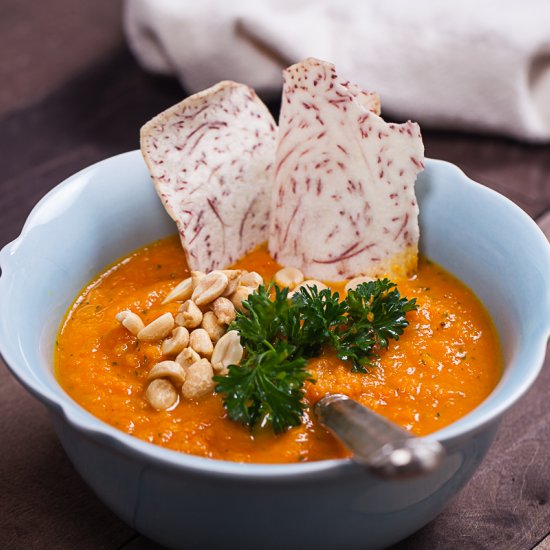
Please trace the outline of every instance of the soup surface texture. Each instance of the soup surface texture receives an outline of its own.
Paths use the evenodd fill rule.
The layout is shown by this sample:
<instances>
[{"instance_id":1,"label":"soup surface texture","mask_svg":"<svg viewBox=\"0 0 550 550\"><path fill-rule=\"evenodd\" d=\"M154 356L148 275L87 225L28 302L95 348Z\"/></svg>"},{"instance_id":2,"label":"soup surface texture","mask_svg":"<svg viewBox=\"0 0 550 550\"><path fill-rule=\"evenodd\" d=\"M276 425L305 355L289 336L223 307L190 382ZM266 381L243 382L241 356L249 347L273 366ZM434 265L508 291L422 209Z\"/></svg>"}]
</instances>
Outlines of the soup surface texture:
<instances>
[{"instance_id":1,"label":"soup surface texture","mask_svg":"<svg viewBox=\"0 0 550 550\"><path fill-rule=\"evenodd\" d=\"M144 398L148 371L153 364L163 359L159 344L140 342L117 322L114 315L127 308L139 314L146 324L166 312L176 314L179 303L161 304L162 300L177 283L189 275L178 238L174 236L139 249L110 267L88 286L70 309L58 335L55 354L56 375L63 388L81 406L100 419L143 440L172 449L205 457L244 462L274 463L316 460L348 456L347 451L307 411L303 425L276 436L263 430L251 431L227 418L221 397L215 393L196 400L182 400L174 410L156 412ZM355 399L418 435L428 434L449 424L475 408L493 389L501 374L501 360L497 336L489 316L473 293L443 269L426 259L421 259L415 278L396 280L402 296L417 299L418 309L406 315L410 323L402 337L383 350L377 364L366 374L350 372L350 366L329 353L311 361L308 369L316 382L306 384L306 398L311 405L328 393L343 393ZM259 272L267 282L279 268L263 246L238 261L236 267ZM331 285L341 293L344 285Z\"/></svg>"}]
</instances>

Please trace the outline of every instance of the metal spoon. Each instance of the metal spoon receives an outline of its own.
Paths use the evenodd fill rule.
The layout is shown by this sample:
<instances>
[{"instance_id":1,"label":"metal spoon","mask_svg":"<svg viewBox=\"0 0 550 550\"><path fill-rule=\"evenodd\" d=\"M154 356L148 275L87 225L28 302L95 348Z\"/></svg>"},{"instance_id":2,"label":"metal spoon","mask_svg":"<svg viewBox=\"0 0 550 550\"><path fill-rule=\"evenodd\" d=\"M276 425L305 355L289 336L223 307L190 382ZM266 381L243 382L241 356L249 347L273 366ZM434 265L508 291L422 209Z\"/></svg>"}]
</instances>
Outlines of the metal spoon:
<instances>
[{"instance_id":1,"label":"metal spoon","mask_svg":"<svg viewBox=\"0 0 550 550\"><path fill-rule=\"evenodd\" d=\"M315 406L315 413L321 423L343 442L354 454L354 460L365 466L373 473L380 477L388 479L397 479L415 477L432 471L440 465L445 454L443 446L438 441L430 441L414 437L407 431L344 395L333 394L321 399Z\"/></svg>"}]
</instances>

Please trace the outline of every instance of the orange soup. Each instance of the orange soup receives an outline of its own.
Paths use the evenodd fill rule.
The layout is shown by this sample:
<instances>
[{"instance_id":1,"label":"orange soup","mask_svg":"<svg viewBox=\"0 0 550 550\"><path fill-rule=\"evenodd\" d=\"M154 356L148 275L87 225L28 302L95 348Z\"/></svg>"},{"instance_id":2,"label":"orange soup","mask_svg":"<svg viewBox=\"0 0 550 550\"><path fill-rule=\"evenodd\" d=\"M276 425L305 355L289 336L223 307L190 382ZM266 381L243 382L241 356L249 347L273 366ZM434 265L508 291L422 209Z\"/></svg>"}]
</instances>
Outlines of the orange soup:
<instances>
[{"instance_id":1,"label":"orange soup","mask_svg":"<svg viewBox=\"0 0 550 550\"><path fill-rule=\"evenodd\" d=\"M317 422L309 408L305 412L303 424L278 435L260 429L252 431L228 418L219 394L210 394L196 400L183 400L173 410L155 411L144 398L148 372L152 365L164 359L160 344L139 341L116 321L115 315L126 308L139 314L146 324L166 312L177 313L179 303L161 304L162 300L177 283L189 275L178 237L174 236L139 249L110 267L88 286L70 309L58 335L55 354L56 375L63 388L75 401L98 418L140 439L175 450L205 457L244 462L273 463L317 460L348 456L347 451ZM485 399L495 386L501 374L501 360L497 336L489 316L472 292L439 266L423 258L414 278L396 280L401 295L417 301L418 310L407 313L409 324L399 341L393 341L367 373L352 373L349 365L328 352L309 362L308 369L315 383L306 382L306 399L309 406L328 393L346 394L418 435L428 434L462 417ZM265 247L260 247L239 261L235 267L259 272L267 282L280 267L269 255ZM334 284L334 290L342 291L342 287Z\"/></svg>"}]
</instances>

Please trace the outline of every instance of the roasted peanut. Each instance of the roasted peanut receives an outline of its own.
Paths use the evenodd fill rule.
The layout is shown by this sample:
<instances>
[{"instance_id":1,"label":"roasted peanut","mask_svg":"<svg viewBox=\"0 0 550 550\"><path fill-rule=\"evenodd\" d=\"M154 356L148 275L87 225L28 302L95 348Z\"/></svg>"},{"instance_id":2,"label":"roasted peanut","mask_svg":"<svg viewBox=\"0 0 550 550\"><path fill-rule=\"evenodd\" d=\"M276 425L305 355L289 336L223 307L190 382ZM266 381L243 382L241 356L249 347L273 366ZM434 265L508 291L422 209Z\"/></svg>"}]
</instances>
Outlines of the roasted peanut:
<instances>
[{"instance_id":1,"label":"roasted peanut","mask_svg":"<svg viewBox=\"0 0 550 550\"><path fill-rule=\"evenodd\" d=\"M227 373L227 367L232 364L238 365L242 358L244 350L240 342L240 336L238 332L233 330L228 332L220 338L215 347L212 356L212 365L213 369L224 375Z\"/></svg>"},{"instance_id":2,"label":"roasted peanut","mask_svg":"<svg viewBox=\"0 0 550 550\"><path fill-rule=\"evenodd\" d=\"M176 316L176 323L179 325L189 329L193 329L197 327L201 324L202 320L203 314L199 307L191 300L186 300L180 307Z\"/></svg>"},{"instance_id":3,"label":"roasted peanut","mask_svg":"<svg viewBox=\"0 0 550 550\"><path fill-rule=\"evenodd\" d=\"M359 284L366 283L374 281L374 279L370 277L364 276L358 276L348 281L344 289L346 293L350 291L350 290L354 290Z\"/></svg>"},{"instance_id":4,"label":"roasted peanut","mask_svg":"<svg viewBox=\"0 0 550 550\"><path fill-rule=\"evenodd\" d=\"M192 348L188 347L183 350L176 358L175 361L180 365L186 370L190 366L201 359L200 355Z\"/></svg>"},{"instance_id":5,"label":"roasted peanut","mask_svg":"<svg viewBox=\"0 0 550 550\"><path fill-rule=\"evenodd\" d=\"M217 342L225 333L225 328L223 324L219 321L217 317L213 311L207 311L203 316L201 326L208 334L210 338L213 343Z\"/></svg>"},{"instance_id":6,"label":"roasted peanut","mask_svg":"<svg viewBox=\"0 0 550 550\"><path fill-rule=\"evenodd\" d=\"M144 324L140 317L136 314L128 310L119 312L115 317L118 321L131 333L135 336L144 328Z\"/></svg>"},{"instance_id":7,"label":"roasted peanut","mask_svg":"<svg viewBox=\"0 0 550 550\"><path fill-rule=\"evenodd\" d=\"M199 306L205 305L210 303L223 294L228 284L228 277L221 271L213 271L201 279L195 288L192 295L192 300Z\"/></svg>"},{"instance_id":8,"label":"roasted peanut","mask_svg":"<svg viewBox=\"0 0 550 550\"><path fill-rule=\"evenodd\" d=\"M181 386L185 380L185 370L181 365L174 361L163 361L154 365L148 374L147 378L149 381L161 378L168 378L177 387Z\"/></svg>"},{"instance_id":9,"label":"roasted peanut","mask_svg":"<svg viewBox=\"0 0 550 550\"><path fill-rule=\"evenodd\" d=\"M174 301L184 301L190 298L192 294L194 286L192 277L189 277L178 284L165 298L161 304L165 304Z\"/></svg>"},{"instance_id":10,"label":"roasted peanut","mask_svg":"<svg viewBox=\"0 0 550 550\"><path fill-rule=\"evenodd\" d=\"M301 283L302 284L297 285L293 291L288 294L288 298L292 298L292 296L302 288L304 288L316 286L318 291L328 288L325 284L319 281L315 280L306 280Z\"/></svg>"},{"instance_id":11,"label":"roasted peanut","mask_svg":"<svg viewBox=\"0 0 550 550\"><path fill-rule=\"evenodd\" d=\"M169 335L174 325L174 319L172 313L165 313L151 322L142 329L141 329L137 335L139 340L148 341L157 341Z\"/></svg>"},{"instance_id":12,"label":"roasted peanut","mask_svg":"<svg viewBox=\"0 0 550 550\"><path fill-rule=\"evenodd\" d=\"M208 333L205 329L201 328L197 328L190 333L189 346L194 350L201 356L209 358L212 354L213 350L213 346L212 341Z\"/></svg>"},{"instance_id":13,"label":"roasted peanut","mask_svg":"<svg viewBox=\"0 0 550 550\"><path fill-rule=\"evenodd\" d=\"M206 275L204 272L200 271L191 271L192 280L193 286L195 289L201 279L205 277Z\"/></svg>"},{"instance_id":14,"label":"roasted peanut","mask_svg":"<svg viewBox=\"0 0 550 550\"><path fill-rule=\"evenodd\" d=\"M219 297L213 302L211 307L213 312L214 312L220 323L228 325L235 320L236 315L235 308L229 299L224 297Z\"/></svg>"},{"instance_id":15,"label":"roasted peanut","mask_svg":"<svg viewBox=\"0 0 550 550\"><path fill-rule=\"evenodd\" d=\"M292 290L298 285L304 281L304 275L299 269L290 267L285 267L278 271L277 272L274 277L274 280L276 284L282 287L286 287Z\"/></svg>"},{"instance_id":16,"label":"roasted peanut","mask_svg":"<svg viewBox=\"0 0 550 550\"><path fill-rule=\"evenodd\" d=\"M201 359L190 366L187 371L186 380L182 387L182 394L184 398L191 399L195 399L213 391L216 383L212 380L213 372L210 362L206 359Z\"/></svg>"},{"instance_id":17,"label":"roasted peanut","mask_svg":"<svg viewBox=\"0 0 550 550\"><path fill-rule=\"evenodd\" d=\"M264 283L263 278L256 272L249 272L242 275L239 281L239 286L249 287L254 290Z\"/></svg>"},{"instance_id":18,"label":"roasted peanut","mask_svg":"<svg viewBox=\"0 0 550 550\"><path fill-rule=\"evenodd\" d=\"M178 354L185 348L186 348L189 342L189 332L185 327L179 326L172 331L172 336L169 338L163 341L161 348L162 353L165 355L174 355Z\"/></svg>"},{"instance_id":19,"label":"roasted peanut","mask_svg":"<svg viewBox=\"0 0 550 550\"><path fill-rule=\"evenodd\" d=\"M243 272L240 270L223 270L222 272L227 276L228 280L228 284L225 290L222 295L222 296L226 297L233 293L236 289L239 284L240 277Z\"/></svg>"},{"instance_id":20,"label":"roasted peanut","mask_svg":"<svg viewBox=\"0 0 550 550\"><path fill-rule=\"evenodd\" d=\"M230 297L231 302L235 308L235 309L239 311L243 311L242 301L247 299L249 295L255 290L251 288L243 286L238 286L236 290Z\"/></svg>"},{"instance_id":21,"label":"roasted peanut","mask_svg":"<svg viewBox=\"0 0 550 550\"><path fill-rule=\"evenodd\" d=\"M152 407L159 411L168 409L176 404L178 400L178 395L176 390L171 382L165 379L154 379L148 386L145 395L145 397Z\"/></svg>"}]
</instances>

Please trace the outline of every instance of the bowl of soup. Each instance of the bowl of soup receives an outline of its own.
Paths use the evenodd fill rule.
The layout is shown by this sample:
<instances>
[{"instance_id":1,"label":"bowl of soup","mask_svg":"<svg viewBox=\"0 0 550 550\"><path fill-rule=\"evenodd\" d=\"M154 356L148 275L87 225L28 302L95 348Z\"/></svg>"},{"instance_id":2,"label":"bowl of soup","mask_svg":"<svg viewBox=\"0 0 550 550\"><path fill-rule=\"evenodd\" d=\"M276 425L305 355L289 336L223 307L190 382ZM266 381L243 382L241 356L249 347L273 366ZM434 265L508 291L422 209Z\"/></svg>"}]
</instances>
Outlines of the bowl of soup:
<instances>
[{"instance_id":1,"label":"bowl of soup","mask_svg":"<svg viewBox=\"0 0 550 550\"><path fill-rule=\"evenodd\" d=\"M161 206L139 151L110 158L80 172L53 189L33 210L20 236L0 253L0 351L11 371L30 393L46 405L61 442L76 469L108 507L139 532L170 548L334 548L382 548L402 539L432 520L468 481L489 448L503 414L527 391L541 369L550 328L550 245L535 223L512 202L466 177L456 166L429 159L415 186L420 208L421 254L422 285L410 281L406 294L439 303L451 293L455 301L437 313L442 319L416 319L415 323L444 348L439 332L464 309L476 310L486 323L482 332L491 335L483 361L461 362L471 350L458 350L449 361L455 368L446 388L458 397L430 401L430 409L403 407L391 401L370 403L373 408L399 410L392 418L426 438L441 442L447 456L437 470L416 479L381 480L352 460L333 439L318 428L282 445L275 437L256 443L248 430L239 424L224 431L217 425L229 422L220 403L203 406L204 424L216 424L212 431L202 430L200 418L193 417L194 430L185 429L189 421L174 410L169 424L152 424L143 429L143 416L152 416L140 402L139 378L125 380L110 354L92 343L97 336L85 333L69 354L103 355L96 364L116 380L110 387L93 380L94 361L85 362L86 372L55 371L54 357L61 324L77 296L86 294L99 273L115 288L141 281L142 286L159 283L164 291L187 273L178 256L174 225ZM418 389L418 371L425 360L425 372L438 372L430 356L402 359L399 373L375 384L386 395L398 393L408 383ZM116 300L105 284L100 303L91 302L81 315L94 317ZM129 279L109 280L110 265L127 265L129 257L138 258ZM268 262L260 253L247 260L249 269L262 269ZM168 445L177 432L188 446ZM460 410L461 395L474 396L469 406ZM323 382L309 390L314 393L332 389ZM314 366L320 379L328 362ZM135 418L120 413L124 407L135 412ZM426 392L420 388L418 401L427 402ZM455 346L461 334L448 334ZM387 365L398 363L396 353Z\"/></svg>"}]
</instances>

